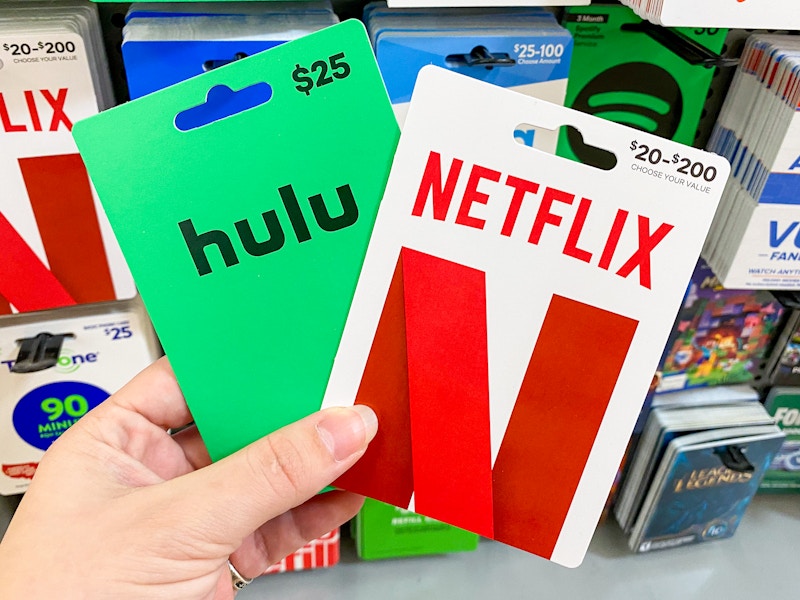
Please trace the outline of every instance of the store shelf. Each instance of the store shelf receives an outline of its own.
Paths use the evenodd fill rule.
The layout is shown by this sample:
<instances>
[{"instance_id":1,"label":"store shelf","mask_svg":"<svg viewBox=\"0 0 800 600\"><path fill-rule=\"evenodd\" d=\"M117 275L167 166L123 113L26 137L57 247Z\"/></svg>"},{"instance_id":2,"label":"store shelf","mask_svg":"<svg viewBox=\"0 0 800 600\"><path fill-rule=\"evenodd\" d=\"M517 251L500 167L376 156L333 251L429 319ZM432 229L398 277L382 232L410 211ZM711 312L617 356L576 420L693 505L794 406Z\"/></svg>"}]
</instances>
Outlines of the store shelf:
<instances>
[{"instance_id":1,"label":"store shelf","mask_svg":"<svg viewBox=\"0 0 800 600\"><path fill-rule=\"evenodd\" d=\"M754 500L734 539L642 555L631 554L621 530L612 522L602 525L596 532L583 566L569 570L500 543L483 540L474 553L366 562L357 559L351 538L342 539L342 563L333 569L261 577L237 596L237 600L277 599L350 600L508 599L565 600L648 600L767 600L798 597L797 569L800 534L800 496L759 496ZM121 41L120 19L128 3L99 4L117 92L122 98L125 87L121 54L115 48ZM699 144L708 137L734 70L723 71L714 81L697 139ZM21 497L0 497L0 540ZM360 16L365 0L332 0L341 18ZM736 54L748 32L731 32L726 44L729 57Z\"/></svg>"},{"instance_id":2,"label":"store shelf","mask_svg":"<svg viewBox=\"0 0 800 600\"><path fill-rule=\"evenodd\" d=\"M355 600L504 599L571 600L575 599L610 600L630 599L687 600L759 600L797 597L796 571L798 566L796 540L800 540L800 496L758 496L748 511L736 535L728 540L645 555L634 555L628 551L625 539L616 524L609 522L598 529L583 565L572 571L499 543L483 540L475 553L363 563L355 557L352 540L343 540L341 564L330 570L280 574L260 578L237 596L237 600L279 599L284 600Z\"/></svg>"},{"instance_id":3,"label":"store shelf","mask_svg":"<svg viewBox=\"0 0 800 600\"><path fill-rule=\"evenodd\" d=\"M237 600L354 600L505 599L569 600L588 598L595 600L646 599L669 600L759 600L797 597L797 542L800 538L800 496L757 496L735 536L729 540L635 556L628 551L625 538L615 523L610 522L598 528L582 567L567 569L499 543L483 540L475 553L366 562L357 560L351 538L342 540L342 562L333 569L272 575L259 578L237 596ZM0 536L4 532L19 497L0 498Z\"/></svg>"}]
</instances>

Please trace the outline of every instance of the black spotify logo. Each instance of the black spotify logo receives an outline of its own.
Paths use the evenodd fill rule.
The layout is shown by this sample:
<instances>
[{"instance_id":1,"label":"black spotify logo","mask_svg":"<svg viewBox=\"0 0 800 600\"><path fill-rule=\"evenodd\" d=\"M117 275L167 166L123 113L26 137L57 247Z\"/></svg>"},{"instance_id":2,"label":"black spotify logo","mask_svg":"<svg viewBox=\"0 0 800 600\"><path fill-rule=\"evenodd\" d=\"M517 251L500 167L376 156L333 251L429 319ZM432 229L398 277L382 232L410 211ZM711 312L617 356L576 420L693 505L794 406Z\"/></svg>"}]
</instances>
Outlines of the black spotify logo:
<instances>
[{"instance_id":1,"label":"black spotify logo","mask_svg":"<svg viewBox=\"0 0 800 600\"><path fill-rule=\"evenodd\" d=\"M584 87L575 99L572 107L577 110L669 139L675 135L680 124L684 108L683 96L679 84L669 72L653 63L632 62L618 65L599 74ZM593 164L598 163L597 149L584 143L579 133L571 128L566 136L572 151L581 162Z\"/></svg>"}]
</instances>

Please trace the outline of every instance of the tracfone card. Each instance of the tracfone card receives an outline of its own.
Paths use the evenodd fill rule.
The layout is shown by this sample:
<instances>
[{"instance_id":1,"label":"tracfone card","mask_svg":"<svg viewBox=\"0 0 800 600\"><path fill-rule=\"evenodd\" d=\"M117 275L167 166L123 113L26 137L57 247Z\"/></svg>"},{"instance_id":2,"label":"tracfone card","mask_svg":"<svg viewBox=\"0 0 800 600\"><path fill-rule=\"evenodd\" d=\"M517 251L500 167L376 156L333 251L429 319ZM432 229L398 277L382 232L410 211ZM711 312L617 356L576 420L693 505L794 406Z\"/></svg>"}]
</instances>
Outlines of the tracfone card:
<instances>
[{"instance_id":1,"label":"tracfone card","mask_svg":"<svg viewBox=\"0 0 800 600\"><path fill-rule=\"evenodd\" d=\"M379 432L364 458L338 482L343 487L530 551L569 567L581 562L604 504L699 253L729 172L723 158L431 66L421 70L325 397L324 406L366 403L379 413ZM586 141L616 156L609 171L571 161L519 144L512 134L521 122L552 130L568 124L580 129ZM670 157L677 153L711 173L707 180L679 175Z\"/></svg>"},{"instance_id":2,"label":"tracfone card","mask_svg":"<svg viewBox=\"0 0 800 600\"><path fill-rule=\"evenodd\" d=\"M152 328L138 298L128 300L69 307L60 310L9 316L0 321L0 495L20 494L26 490L44 453L57 438L90 410L98 405L158 357L160 353ZM46 359L45 344L55 336L62 338L62 344L55 357L55 365L34 371L30 362ZM22 348L35 341L39 347Z\"/></svg>"}]
</instances>

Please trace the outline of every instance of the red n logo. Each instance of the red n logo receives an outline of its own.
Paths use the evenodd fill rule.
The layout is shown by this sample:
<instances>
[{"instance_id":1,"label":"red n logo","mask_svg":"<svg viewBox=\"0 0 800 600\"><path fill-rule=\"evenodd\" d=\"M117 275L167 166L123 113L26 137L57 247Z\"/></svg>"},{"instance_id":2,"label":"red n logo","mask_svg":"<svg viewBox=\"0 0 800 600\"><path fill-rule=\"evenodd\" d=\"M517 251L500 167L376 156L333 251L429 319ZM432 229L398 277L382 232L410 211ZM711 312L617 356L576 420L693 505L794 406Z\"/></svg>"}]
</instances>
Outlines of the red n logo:
<instances>
[{"instance_id":1,"label":"red n logo","mask_svg":"<svg viewBox=\"0 0 800 600\"><path fill-rule=\"evenodd\" d=\"M377 410L380 428L366 455L336 483L341 487L406 508L413 493L418 512L549 558L553 551L636 330L638 321L567 298L553 294L496 458L492 466L489 407L489 369L485 274L481 271L403 247L384 307L356 400Z\"/></svg>"},{"instance_id":2,"label":"red n logo","mask_svg":"<svg viewBox=\"0 0 800 600\"><path fill-rule=\"evenodd\" d=\"M18 159L19 165L50 268L46 268L13 227L0 212L0 248L4 249L0 264L0 315L11 313L9 302L22 312L47 309L76 303L87 303L111 300L116 298L88 175L79 154L69 154Z\"/></svg>"}]
</instances>

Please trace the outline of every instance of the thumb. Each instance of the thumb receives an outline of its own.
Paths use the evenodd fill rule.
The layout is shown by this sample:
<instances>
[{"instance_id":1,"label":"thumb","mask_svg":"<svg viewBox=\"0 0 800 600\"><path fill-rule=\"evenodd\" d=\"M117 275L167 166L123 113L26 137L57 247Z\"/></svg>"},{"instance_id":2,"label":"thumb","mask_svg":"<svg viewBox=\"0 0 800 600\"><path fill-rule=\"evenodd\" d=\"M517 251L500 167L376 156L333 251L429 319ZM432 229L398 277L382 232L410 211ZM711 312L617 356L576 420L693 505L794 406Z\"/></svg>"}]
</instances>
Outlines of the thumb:
<instances>
[{"instance_id":1,"label":"thumb","mask_svg":"<svg viewBox=\"0 0 800 600\"><path fill-rule=\"evenodd\" d=\"M364 453L377 431L377 417L371 409L362 404L350 407L332 408L320 411L264 437L221 461L169 482L181 489L172 491L177 497L188 499L187 503L180 502L181 519L191 523L204 523L209 531L224 532L225 539L219 541L237 546L241 540L268 521L308 500L350 468Z\"/></svg>"}]
</instances>

